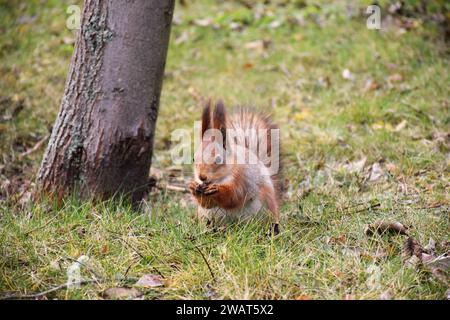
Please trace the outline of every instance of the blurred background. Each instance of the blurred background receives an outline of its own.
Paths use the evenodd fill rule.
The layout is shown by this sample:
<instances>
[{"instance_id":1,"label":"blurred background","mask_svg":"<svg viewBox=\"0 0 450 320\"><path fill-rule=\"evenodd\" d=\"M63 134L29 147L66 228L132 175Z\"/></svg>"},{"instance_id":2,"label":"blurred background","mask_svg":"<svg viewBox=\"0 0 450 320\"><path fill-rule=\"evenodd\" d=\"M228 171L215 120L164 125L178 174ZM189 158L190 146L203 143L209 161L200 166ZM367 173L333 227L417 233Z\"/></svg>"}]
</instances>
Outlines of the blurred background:
<instances>
[{"instance_id":1,"label":"blurred background","mask_svg":"<svg viewBox=\"0 0 450 320\"><path fill-rule=\"evenodd\" d=\"M280 127L284 154L286 199L283 211L286 221L288 238L274 255L284 258L289 251L293 260L317 254L323 263L318 267L314 259L301 262L306 278L314 289L283 288L285 282L271 278L278 286L267 286L260 273L236 270L231 282L217 289L221 297L291 298L304 292L311 297L342 298L348 293L362 297L379 297L381 288L365 294L364 262L342 262L341 246L373 248L380 244L368 244L361 234L362 224L380 217L401 218L406 223L414 226L415 234L422 243L433 237L438 243L449 239L448 203L450 151L449 124L449 69L450 1L392 1L246 0L178 0L176 5L155 141L156 145L151 173L162 187L154 196L162 213L171 212L176 218L173 224L189 230L191 221L183 217L195 212L188 195L164 192L164 185L175 184L182 186L189 180L192 170L190 166L174 167L170 160L171 132L179 128L191 129L194 121L200 119L201 101L203 97L222 98L228 106L249 105L271 114ZM69 5L82 5L82 1L40 0L0 0L0 205L3 215L29 213L30 190L60 104L76 34L65 25L70 16L66 11ZM394 284L393 294L402 297L425 298L441 297L446 288L433 282L423 285L420 275L403 271L398 255L399 251L382 241L388 256L369 258L386 267L383 281ZM186 293L185 285L198 280L188 261L180 258L177 292L182 297L199 297L200 292ZM380 6L381 30L367 28L367 7L373 4ZM35 280L23 273L17 283L10 279L2 284L7 288L26 287ZM162 241L150 250L160 250L163 260L171 258ZM17 276L17 266L4 261L8 277ZM301 233L312 247L297 246L296 242ZM362 204L364 210L355 215L342 214ZM261 266L275 270L277 263L268 258ZM245 273L252 289L247 297L243 287ZM11 240L20 238L12 228L3 235ZM295 282L297 275L280 271L283 278ZM294 262L280 258L290 269ZM253 241L235 247L256 245ZM47 269L37 272L49 277ZM316 222L324 224L308 230Z\"/></svg>"}]
</instances>

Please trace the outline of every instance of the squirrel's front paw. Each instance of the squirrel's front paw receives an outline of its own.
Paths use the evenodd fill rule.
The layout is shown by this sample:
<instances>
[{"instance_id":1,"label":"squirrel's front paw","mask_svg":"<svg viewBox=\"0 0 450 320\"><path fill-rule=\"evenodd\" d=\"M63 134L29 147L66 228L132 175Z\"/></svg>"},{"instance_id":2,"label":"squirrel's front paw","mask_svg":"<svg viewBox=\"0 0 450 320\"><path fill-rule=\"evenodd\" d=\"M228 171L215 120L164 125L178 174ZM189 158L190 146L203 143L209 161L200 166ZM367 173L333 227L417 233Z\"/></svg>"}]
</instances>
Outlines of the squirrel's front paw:
<instances>
[{"instance_id":1,"label":"squirrel's front paw","mask_svg":"<svg viewBox=\"0 0 450 320\"><path fill-rule=\"evenodd\" d=\"M203 185L198 183L194 181L191 181L189 185L189 191L194 195L200 195L203 191L204 188Z\"/></svg>"},{"instance_id":2,"label":"squirrel's front paw","mask_svg":"<svg viewBox=\"0 0 450 320\"><path fill-rule=\"evenodd\" d=\"M208 184L203 192L204 195L212 195L218 192L219 190L219 186L216 184L210 184L209 186Z\"/></svg>"},{"instance_id":3,"label":"squirrel's front paw","mask_svg":"<svg viewBox=\"0 0 450 320\"><path fill-rule=\"evenodd\" d=\"M198 196L207 196L212 195L218 192L219 188L217 184L213 184L207 183L200 184L196 181L192 181L189 185L189 190L193 195Z\"/></svg>"}]
</instances>

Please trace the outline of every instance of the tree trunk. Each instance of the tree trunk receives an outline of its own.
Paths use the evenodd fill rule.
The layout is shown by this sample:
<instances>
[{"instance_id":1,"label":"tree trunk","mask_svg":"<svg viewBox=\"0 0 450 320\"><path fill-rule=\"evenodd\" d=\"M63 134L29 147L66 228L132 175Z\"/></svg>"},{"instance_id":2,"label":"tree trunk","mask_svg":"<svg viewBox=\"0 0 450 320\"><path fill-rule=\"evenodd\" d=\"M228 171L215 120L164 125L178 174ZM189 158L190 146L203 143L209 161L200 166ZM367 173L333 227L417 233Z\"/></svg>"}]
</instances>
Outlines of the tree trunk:
<instances>
[{"instance_id":1,"label":"tree trunk","mask_svg":"<svg viewBox=\"0 0 450 320\"><path fill-rule=\"evenodd\" d=\"M135 201L140 200L148 187L148 176L151 163L154 135L174 5L174 0L85 0L80 31L78 35L59 114L38 175L38 182L42 191L56 195L60 198L69 192L80 191L82 197L107 198L117 194L130 196Z\"/></svg>"}]
</instances>

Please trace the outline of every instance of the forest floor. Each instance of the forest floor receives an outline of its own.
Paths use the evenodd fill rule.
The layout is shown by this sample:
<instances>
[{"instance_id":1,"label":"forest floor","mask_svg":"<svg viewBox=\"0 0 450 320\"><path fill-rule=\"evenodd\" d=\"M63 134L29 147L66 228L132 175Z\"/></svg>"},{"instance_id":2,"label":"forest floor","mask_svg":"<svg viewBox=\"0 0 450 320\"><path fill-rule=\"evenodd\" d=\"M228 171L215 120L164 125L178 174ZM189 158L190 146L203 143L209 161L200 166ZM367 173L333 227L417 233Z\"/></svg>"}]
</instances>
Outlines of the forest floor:
<instances>
[{"instance_id":1,"label":"forest floor","mask_svg":"<svg viewBox=\"0 0 450 320\"><path fill-rule=\"evenodd\" d=\"M51 127L57 114L72 53L75 33L66 28L67 8L72 1L0 1L0 298L8 296L25 297L66 284L69 269L80 256L87 256L80 267L81 278L93 280L77 288L61 288L35 298L92 299L142 296L147 299L380 299L445 299L448 294L448 259L442 257L450 250L449 184L450 144L449 119L449 52L438 14L423 16L412 7L395 8L382 1L382 30L367 30L365 9L369 1L298 1L270 1L256 5L257 1L190 1L184 6L177 2L158 121L152 173L157 180L157 188L149 196L140 214L121 202L83 203L73 197L60 206L30 200L35 178ZM193 174L190 166L174 166L170 159L171 131L180 128L193 129L193 121L200 119L201 97L223 98L227 105L245 104L269 111L281 129L286 194L282 209L282 232L276 237L266 238L267 227L252 222L214 231L195 221L195 208L188 194L166 186L184 186ZM380 220L404 224L409 235L427 254L408 252L405 235L365 234L365 227ZM135 281L144 275L149 275L139 286ZM435 256L441 263L437 268Z\"/></svg>"}]
</instances>

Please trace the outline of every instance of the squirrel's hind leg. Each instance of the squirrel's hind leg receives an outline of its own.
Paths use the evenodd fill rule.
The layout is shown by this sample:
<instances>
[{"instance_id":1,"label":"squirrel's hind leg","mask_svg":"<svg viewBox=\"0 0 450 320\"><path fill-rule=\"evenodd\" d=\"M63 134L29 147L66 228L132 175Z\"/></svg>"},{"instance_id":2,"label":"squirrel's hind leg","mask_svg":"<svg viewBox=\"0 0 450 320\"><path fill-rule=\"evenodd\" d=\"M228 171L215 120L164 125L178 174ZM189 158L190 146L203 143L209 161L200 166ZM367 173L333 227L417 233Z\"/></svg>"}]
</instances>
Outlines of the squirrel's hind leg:
<instances>
[{"instance_id":1,"label":"squirrel's hind leg","mask_svg":"<svg viewBox=\"0 0 450 320\"><path fill-rule=\"evenodd\" d=\"M271 230L269 231L275 235L279 233L279 224L280 220L279 207L274 188L272 186L264 185L260 188L259 195L259 197L262 203L266 203L267 207L270 212L272 216L273 222L271 225Z\"/></svg>"}]
</instances>

